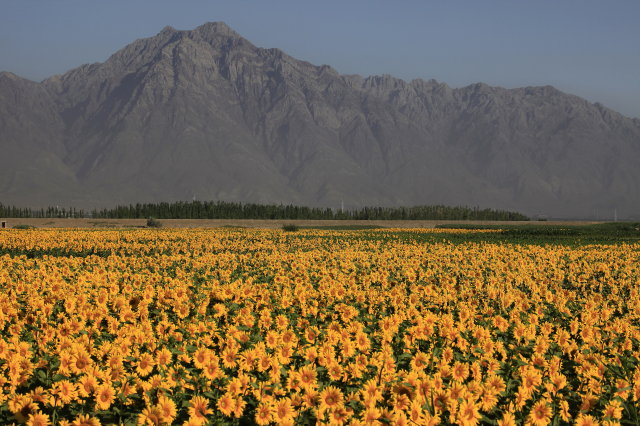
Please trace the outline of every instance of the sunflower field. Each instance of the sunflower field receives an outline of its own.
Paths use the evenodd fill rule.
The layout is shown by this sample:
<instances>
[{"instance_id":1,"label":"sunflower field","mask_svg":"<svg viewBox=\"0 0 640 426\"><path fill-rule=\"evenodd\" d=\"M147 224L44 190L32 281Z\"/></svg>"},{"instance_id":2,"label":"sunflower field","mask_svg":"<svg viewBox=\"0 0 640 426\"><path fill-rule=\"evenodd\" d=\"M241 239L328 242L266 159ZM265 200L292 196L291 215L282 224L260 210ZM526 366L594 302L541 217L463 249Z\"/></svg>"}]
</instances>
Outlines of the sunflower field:
<instances>
[{"instance_id":1,"label":"sunflower field","mask_svg":"<svg viewBox=\"0 0 640 426\"><path fill-rule=\"evenodd\" d=\"M482 241L451 242L445 236L497 232L493 230L369 230L365 231L213 229L109 230L0 230L0 423L37 425L162 424L463 424L563 424L596 425L640 424L640 244L580 245L540 245Z\"/></svg>"}]
</instances>

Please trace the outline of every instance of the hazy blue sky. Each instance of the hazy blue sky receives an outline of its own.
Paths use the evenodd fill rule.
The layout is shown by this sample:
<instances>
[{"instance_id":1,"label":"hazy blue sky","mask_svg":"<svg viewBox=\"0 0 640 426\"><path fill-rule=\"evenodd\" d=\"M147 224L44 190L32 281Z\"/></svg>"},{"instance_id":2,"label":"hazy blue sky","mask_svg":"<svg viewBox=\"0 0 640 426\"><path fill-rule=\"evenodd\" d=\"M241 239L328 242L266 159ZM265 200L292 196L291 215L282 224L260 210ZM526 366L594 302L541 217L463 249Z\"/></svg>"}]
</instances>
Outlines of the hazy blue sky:
<instances>
[{"instance_id":1,"label":"hazy blue sky","mask_svg":"<svg viewBox=\"0 0 640 426\"><path fill-rule=\"evenodd\" d=\"M562 90L602 103L628 116L640 117L640 0L443 0L369 1L239 0L228 1L200 0L0 0L0 68L37 81L82 64L105 60L114 52L135 39L155 35L167 24L179 29L191 29L207 21L223 21L260 47L278 47L293 56L317 64L330 64L340 72L366 75L386 73L409 80L415 78L436 79L456 88L479 81L506 87L552 84Z\"/></svg>"}]
</instances>

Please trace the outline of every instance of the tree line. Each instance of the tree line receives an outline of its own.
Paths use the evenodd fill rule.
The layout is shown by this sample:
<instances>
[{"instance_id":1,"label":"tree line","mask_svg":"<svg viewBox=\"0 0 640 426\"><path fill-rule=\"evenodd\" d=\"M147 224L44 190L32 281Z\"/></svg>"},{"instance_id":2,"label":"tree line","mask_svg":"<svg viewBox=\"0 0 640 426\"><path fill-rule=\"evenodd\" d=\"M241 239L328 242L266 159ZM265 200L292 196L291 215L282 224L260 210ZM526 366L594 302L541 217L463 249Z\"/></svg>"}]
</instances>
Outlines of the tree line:
<instances>
[{"instance_id":1,"label":"tree line","mask_svg":"<svg viewBox=\"0 0 640 426\"><path fill-rule=\"evenodd\" d=\"M41 208L37 209L11 206L6 206L0 203L0 217L9 218L79 218L88 217L87 212L81 209L61 207L55 206L57 207L50 206L46 208Z\"/></svg>"},{"instance_id":2,"label":"tree line","mask_svg":"<svg viewBox=\"0 0 640 426\"><path fill-rule=\"evenodd\" d=\"M285 219L340 220L498 220L502 221L529 220L527 216L510 211L459 206L453 207L441 205L405 207L367 207L345 210L277 204L265 204L213 201L196 201L180 202L140 203L88 211L71 208L48 207L40 209L20 208L13 206L3 206L0 202L0 217L27 218L76 218L89 217L94 218L127 219L152 218L163 219Z\"/></svg>"}]
</instances>

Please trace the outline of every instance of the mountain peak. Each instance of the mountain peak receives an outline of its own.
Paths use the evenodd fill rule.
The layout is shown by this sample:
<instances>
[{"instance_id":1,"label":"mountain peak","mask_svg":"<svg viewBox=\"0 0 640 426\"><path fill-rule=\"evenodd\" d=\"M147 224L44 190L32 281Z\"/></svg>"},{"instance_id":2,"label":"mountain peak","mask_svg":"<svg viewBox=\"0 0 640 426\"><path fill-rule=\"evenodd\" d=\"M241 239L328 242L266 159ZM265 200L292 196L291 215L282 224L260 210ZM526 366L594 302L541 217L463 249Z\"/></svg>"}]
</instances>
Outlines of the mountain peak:
<instances>
[{"instance_id":1,"label":"mountain peak","mask_svg":"<svg viewBox=\"0 0 640 426\"><path fill-rule=\"evenodd\" d=\"M11 72L3 71L1 72L0 73L0 81L11 81L13 85L14 84L37 84L37 83L29 79L24 78Z\"/></svg>"},{"instance_id":2,"label":"mountain peak","mask_svg":"<svg viewBox=\"0 0 640 426\"><path fill-rule=\"evenodd\" d=\"M173 33L178 31L173 27L168 25L163 28L160 33Z\"/></svg>"},{"instance_id":3,"label":"mountain peak","mask_svg":"<svg viewBox=\"0 0 640 426\"><path fill-rule=\"evenodd\" d=\"M194 31L198 33L203 36L212 35L218 35L237 38L242 37L224 22L219 21L217 22L208 22L195 28Z\"/></svg>"},{"instance_id":4,"label":"mountain peak","mask_svg":"<svg viewBox=\"0 0 640 426\"><path fill-rule=\"evenodd\" d=\"M6 78L12 80L16 80L21 79L20 77L15 74L11 72L6 71L2 71L1 73L0 71L0 78Z\"/></svg>"}]
</instances>

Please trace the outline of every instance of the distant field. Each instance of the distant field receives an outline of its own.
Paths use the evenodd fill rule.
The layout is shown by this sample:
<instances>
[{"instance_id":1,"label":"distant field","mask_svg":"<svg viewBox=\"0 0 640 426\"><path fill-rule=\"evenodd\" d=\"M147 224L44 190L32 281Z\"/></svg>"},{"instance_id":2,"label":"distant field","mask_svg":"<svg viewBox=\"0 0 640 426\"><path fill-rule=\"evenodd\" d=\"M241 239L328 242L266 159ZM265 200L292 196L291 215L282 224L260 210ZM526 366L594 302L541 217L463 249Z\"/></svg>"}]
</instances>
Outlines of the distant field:
<instances>
[{"instance_id":1,"label":"distant field","mask_svg":"<svg viewBox=\"0 0 640 426\"><path fill-rule=\"evenodd\" d=\"M600 222L582 221L550 221L546 222L488 221L423 220L405 220L397 221L391 220L387 221L383 220L289 220L213 219L161 219L162 224L168 228L208 228L231 227L264 228L279 228L287 224L293 224L302 227L319 227L372 226L390 228L433 228L439 225L459 225L463 226L476 225L493 225L505 226L538 224L553 225L564 225L569 226L594 224ZM7 227L11 228L17 225L26 225L41 228L111 228L144 227L147 219L74 219L32 218L27 219L15 218L1 219L7 222Z\"/></svg>"},{"instance_id":2,"label":"distant field","mask_svg":"<svg viewBox=\"0 0 640 426\"><path fill-rule=\"evenodd\" d=\"M397 239L419 243L434 243L447 242L456 244L467 243L492 243L579 246L602 244L640 243L640 223L634 222L549 221L462 221L446 220L438 221L406 220L402 221L386 220L269 220L213 219L161 219L161 229L231 229L235 228L258 229L281 229L287 232L311 230L338 231L359 231L367 234L367 238L380 239ZM49 219L0 219L6 221L6 227L10 229L20 228L49 229L92 229L96 230L113 229L147 229L146 219ZM456 232L457 229L472 231L491 231L489 232ZM366 233L375 230L386 231L381 233Z\"/></svg>"}]
</instances>

